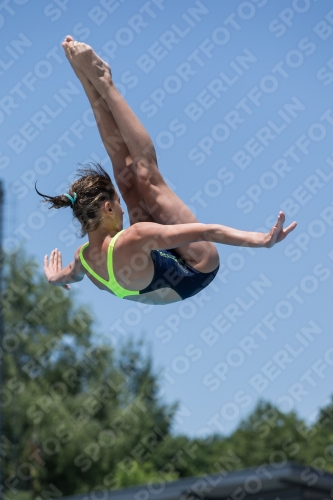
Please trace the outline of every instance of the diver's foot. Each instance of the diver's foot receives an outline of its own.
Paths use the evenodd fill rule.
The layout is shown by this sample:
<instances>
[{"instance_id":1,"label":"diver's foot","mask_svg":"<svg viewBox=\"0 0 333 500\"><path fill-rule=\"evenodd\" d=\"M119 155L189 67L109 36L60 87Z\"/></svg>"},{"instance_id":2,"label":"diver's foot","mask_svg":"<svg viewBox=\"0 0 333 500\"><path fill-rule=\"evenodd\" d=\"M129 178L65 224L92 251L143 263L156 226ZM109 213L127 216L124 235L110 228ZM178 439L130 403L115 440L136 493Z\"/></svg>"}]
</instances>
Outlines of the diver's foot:
<instances>
[{"instance_id":1,"label":"diver's foot","mask_svg":"<svg viewBox=\"0 0 333 500\"><path fill-rule=\"evenodd\" d=\"M92 84L84 73L79 67L77 64L75 64L71 57L71 51L70 53L69 43L74 41L74 40L70 35L66 36L64 42L62 42L62 46L64 50L66 56L72 68L78 79L79 79L83 86L89 85L91 86Z\"/></svg>"},{"instance_id":2,"label":"diver's foot","mask_svg":"<svg viewBox=\"0 0 333 500\"><path fill-rule=\"evenodd\" d=\"M100 58L89 45L81 42L74 41L72 37L67 36L62 45L66 53L66 55L78 77L81 79L82 72L102 95L106 92L108 87L112 82L111 71L109 65ZM77 73L76 67L78 67L80 74Z\"/></svg>"}]
</instances>

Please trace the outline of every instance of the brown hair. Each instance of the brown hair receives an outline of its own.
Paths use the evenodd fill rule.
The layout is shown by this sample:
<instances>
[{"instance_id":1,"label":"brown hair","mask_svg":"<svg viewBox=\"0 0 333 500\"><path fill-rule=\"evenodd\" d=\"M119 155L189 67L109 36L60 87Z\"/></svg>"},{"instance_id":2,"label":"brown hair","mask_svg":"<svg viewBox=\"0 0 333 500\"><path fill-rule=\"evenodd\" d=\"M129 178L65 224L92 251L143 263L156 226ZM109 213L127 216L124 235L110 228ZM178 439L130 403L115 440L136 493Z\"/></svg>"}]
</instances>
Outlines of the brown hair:
<instances>
[{"instance_id":1,"label":"brown hair","mask_svg":"<svg viewBox=\"0 0 333 500\"><path fill-rule=\"evenodd\" d=\"M113 201L116 193L115 189L110 177L100 164L88 164L80 167L77 171L79 177L69 187L68 193L72 198L76 192L76 199L74 203L65 195L51 196L45 195L39 192L35 186L36 192L45 199L43 201L52 205L48 208L56 208L71 207L75 218L81 223L81 237L87 233L96 230L100 222L100 208L103 201Z\"/></svg>"}]
</instances>

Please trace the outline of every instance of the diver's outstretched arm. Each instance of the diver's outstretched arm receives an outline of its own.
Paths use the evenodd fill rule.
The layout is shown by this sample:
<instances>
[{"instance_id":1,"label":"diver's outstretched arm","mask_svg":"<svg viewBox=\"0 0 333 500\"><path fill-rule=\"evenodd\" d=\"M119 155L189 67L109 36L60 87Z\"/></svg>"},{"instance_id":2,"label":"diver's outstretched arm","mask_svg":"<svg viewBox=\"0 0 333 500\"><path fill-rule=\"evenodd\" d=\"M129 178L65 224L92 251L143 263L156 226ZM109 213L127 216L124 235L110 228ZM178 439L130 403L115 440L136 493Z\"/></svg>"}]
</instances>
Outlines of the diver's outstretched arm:
<instances>
[{"instance_id":1,"label":"diver's outstretched arm","mask_svg":"<svg viewBox=\"0 0 333 500\"><path fill-rule=\"evenodd\" d=\"M294 230L297 225L295 221L286 228L282 228L286 217L282 211L278 215L277 222L268 233L244 231L217 224L207 224L197 223L173 225L161 225L153 223L137 224L131 227L128 231L127 237L132 239L133 243L131 247L131 252L137 252L145 248L154 249L169 249L193 242L198 241L207 241L236 246L250 247L257 248L261 247L270 248L275 244L283 241L290 232Z\"/></svg>"}]
</instances>

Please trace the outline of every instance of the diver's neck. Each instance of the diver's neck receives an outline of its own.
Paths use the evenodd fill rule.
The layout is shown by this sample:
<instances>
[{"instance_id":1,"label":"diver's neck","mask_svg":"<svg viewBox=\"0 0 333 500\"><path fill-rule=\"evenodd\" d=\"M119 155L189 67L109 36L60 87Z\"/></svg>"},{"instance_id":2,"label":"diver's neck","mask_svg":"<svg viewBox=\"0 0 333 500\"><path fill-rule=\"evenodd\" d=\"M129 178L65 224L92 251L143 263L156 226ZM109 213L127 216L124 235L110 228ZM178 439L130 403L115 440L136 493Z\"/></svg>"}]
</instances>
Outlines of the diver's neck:
<instances>
[{"instance_id":1,"label":"diver's neck","mask_svg":"<svg viewBox=\"0 0 333 500\"><path fill-rule=\"evenodd\" d=\"M89 245L94 246L101 246L107 238L111 238L111 239L121 230L114 228L99 228L99 229L88 233Z\"/></svg>"}]
</instances>

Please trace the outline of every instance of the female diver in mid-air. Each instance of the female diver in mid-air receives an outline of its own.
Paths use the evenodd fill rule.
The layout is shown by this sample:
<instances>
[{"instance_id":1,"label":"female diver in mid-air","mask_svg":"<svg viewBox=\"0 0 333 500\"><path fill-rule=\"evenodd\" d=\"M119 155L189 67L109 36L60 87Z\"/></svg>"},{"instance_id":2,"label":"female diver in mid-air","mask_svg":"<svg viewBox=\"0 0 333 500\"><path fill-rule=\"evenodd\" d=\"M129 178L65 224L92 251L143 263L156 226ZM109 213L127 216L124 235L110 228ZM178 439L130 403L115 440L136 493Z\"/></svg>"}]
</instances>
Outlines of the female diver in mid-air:
<instances>
[{"instance_id":1,"label":"female diver in mid-air","mask_svg":"<svg viewBox=\"0 0 333 500\"><path fill-rule=\"evenodd\" d=\"M130 224L129 229L122 230L123 212L118 195L109 176L101 166L84 167L79 170L80 177L71 184L68 193L54 197L40 194L53 208L72 207L73 215L81 222L82 235L88 234L89 242L77 249L73 262L63 269L61 255L58 249L53 250L49 258L45 255L44 270L48 282L69 289L69 284L82 280L85 275L100 289L125 299L155 304L166 304L186 299L203 290L214 278L218 272L219 258L214 242L231 245L269 248L281 241L296 227L296 221L284 229L283 225L285 218L283 211L279 213L275 226L267 233L241 231L217 224L200 224L189 209L167 185L158 169L155 149L149 134L114 85L109 66L96 55L90 46L75 41L68 35L62 45L67 57L83 87L92 107L103 143L111 159L115 180L128 209Z\"/></svg>"}]
</instances>

